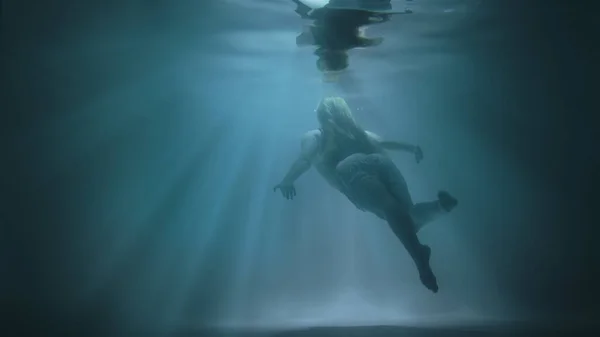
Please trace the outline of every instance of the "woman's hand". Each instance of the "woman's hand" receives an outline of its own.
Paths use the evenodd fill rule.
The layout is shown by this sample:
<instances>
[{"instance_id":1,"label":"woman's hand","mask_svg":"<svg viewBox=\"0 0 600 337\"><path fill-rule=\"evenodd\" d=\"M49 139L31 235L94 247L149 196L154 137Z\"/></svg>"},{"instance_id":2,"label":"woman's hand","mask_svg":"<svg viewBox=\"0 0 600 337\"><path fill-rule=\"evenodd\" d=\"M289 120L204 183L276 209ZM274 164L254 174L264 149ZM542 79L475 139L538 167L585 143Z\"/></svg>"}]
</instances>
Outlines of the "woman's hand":
<instances>
[{"instance_id":1,"label":"woman's hand","mask_svg":"<svg viewBox=\"0 0 600 337\"><path fill-rule=\"evenodd\" d=\"M296 196L296 191L294 186L293 183L289 183L283 182L274 187L274 191L280 190L284 198L291 200Z\"/></svg>"}]
</instances>

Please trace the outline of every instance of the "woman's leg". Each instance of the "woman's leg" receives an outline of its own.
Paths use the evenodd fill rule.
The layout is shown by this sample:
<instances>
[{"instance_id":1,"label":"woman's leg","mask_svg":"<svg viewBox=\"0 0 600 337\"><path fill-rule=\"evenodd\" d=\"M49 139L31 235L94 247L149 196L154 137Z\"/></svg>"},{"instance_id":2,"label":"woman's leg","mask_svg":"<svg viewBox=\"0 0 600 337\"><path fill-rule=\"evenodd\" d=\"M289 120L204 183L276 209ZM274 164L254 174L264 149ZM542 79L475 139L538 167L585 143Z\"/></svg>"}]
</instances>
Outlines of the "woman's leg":
<instances>
[{"instance_id":1,"label":"woman's leg","mask_svg":"<svg viewBox=\"0 0 600 337\"><path fill-rule=\"evenodd\" d=\"M411 208L411 215L416 226L416 233L427 224L450 212L453 208L457 206L458 201L447 192L441 190L438 194L438 199L434 201L417 203Z\"/></svg>"},{"instance_id":2,"label":"woman's leg","mask_svg":"<svg viewBox=\"0 0 600 337\"><path fill-rule=\"evenodd\" d=\"M359 207L377 214L383 214L391 229L401 242L413 260L419 272L422 283L432 291L437 292L438 288L436 280L429 264L430 248L420 243L415 231L416 227L410 213L413 204L408 194L395 196L391 192L390 186L404 183L392 170L395 166L388 157L378 154L365 155L361 154L354 154L339 163L336 169L345 192ZM397 180L391 180L393 176Z\"/></svg>"}]
</instances>

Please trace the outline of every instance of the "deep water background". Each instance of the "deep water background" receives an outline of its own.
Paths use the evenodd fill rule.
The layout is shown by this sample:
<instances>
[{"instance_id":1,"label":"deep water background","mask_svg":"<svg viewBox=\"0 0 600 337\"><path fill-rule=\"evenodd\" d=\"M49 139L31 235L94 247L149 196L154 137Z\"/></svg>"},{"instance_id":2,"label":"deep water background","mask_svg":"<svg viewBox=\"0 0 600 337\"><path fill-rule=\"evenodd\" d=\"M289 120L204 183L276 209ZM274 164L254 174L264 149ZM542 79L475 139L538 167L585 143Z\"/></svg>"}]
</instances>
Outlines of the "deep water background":
<instances>
[{"instance_id":1,"label":"deep water background","mask_svg":"<svg viewBox=\"0 0 600 337\"><path fill-rule=\"evenodd\" d=\"M3 255L2 302L9 321L24 329L113 331L128 328L168 332L218 323L336 325L421 320L483 319L491 317L544 319L595 317L600 309L596 281L599 265L597 248L600 165L595 91L598 58L592 14L584 5L561 5L557 2L486 2L473 17L445 21L431 13L373 29L388 39L380 48L351 54L351 72L336 85L321 83L309 50L297 51L293 39L303 24L279 2L265 1L266 7L240 9L239 3L208 1L110 1L85 3L65 1L3 1L3 139L2 190ZM299 135L317 125L312 110L325 94L345 95L362 124L384 136L421 144L426 159L417 166L408 155L394 155L417 201L433 198L440 187L452 191L462 202L456 212L424 229L421 238L435 249L432 261L442 289L435 297L422 288L406 254L381 222L353 209L312 171L297 183L298 199L288 203L271 190L296 155Z\"/></svg>"}]
</instances>

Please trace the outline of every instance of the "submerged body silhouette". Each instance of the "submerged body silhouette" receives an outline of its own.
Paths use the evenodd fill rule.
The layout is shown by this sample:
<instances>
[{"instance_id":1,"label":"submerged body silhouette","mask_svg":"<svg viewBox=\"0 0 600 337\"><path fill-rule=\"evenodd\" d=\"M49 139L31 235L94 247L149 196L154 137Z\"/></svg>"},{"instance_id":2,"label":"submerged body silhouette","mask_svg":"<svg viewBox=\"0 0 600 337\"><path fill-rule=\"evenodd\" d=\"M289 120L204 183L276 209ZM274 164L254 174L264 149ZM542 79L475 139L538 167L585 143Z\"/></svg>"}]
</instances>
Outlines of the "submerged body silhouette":
<instances>
[{"instance_id":1,"label":"submerged body silhouette","mask_svg":"<svg viewBox=\"0 0 600 337\"><path fill-rule=\"evenodd\" d=\"M297 194L293 183L313 165L322 177L333 187L345 195L358 209L372 213L386 221L411 256L419 272L421 282L434 293L438 291L437 281L429 263L431 248L420 243L417 233L423 226L442 215L451 211L457 204L457 200L448 193L442 191L438 193L438 200L414 204L403 176L396 166L386 154L385 150L396 150L407 151L414 154L418 163L422 158L422 151L418 146L392 141L385 141L374 133L363 129L357 125L345 100L339 97L329 97L321 100L317 109L317 115L321 128L307 132L302 138L300 155L281 182L275 186L275 190L279 189L285 198L292 199Z\"/></svg>"}]
</instances>

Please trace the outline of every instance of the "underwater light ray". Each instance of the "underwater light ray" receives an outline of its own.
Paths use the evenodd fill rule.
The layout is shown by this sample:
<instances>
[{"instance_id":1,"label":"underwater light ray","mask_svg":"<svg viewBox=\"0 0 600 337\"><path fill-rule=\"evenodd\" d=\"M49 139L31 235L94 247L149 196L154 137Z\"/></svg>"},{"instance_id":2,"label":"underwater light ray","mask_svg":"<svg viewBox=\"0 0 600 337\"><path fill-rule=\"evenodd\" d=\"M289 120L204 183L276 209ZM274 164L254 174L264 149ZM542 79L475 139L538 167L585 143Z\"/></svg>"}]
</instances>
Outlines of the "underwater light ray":
<instances>
[{"instance_id":1,"label":"underwater light ray","mask_svg":"<svg viewBox=\"0 0 600 337\"><path fill-rule=\"evenodd\" d=\"M198 133L193 130L187 130L195 134L190 137L181 137L181 130L167 140L152 147L142 146L152 153L145 153L155 164L147 163L144 175L140 175L138 170L133 170L135 165L130 166L133 171L119 173L128 174L133 178L123 180L125 183L113 187L109 190L104 189L102 193L107 195L98 199L106 201L101 207L107 207L106 211L97 211L98 204L94 204L90 212L101 215L93 220L97 223L93 231L89 230L85 233L82 242L93 240L103 242L102 255L90 264L94 268L90 272L89 284L85 286L83 293L88 295L106 283L117 263L126 253L139 235L145 230L142 226L152 220L153 212L164 202L168 191L176 180L185 170L188 163L193 162L195 157L201 155L205 158L213 153L210 148L206 146L206 139L217 140L222 133L218 127L206 134ZM172 148L197 149L196 151L173 151ZM106 224L120 224L128 224L117 228ZM130 156L125 162L132 161L139 161ZM169 168L165 169L164 163L169 163ZM136 156L140 155L139 151Z\"/></svg>"},{"instance_id":2,"label":"underwater light ray","mask_svg":"<svg viewBox=\"0 0 600 337\"><path fill-rule=\"evenodd\" d=\"M252 252L248 255L243 253L239 254L255 263L255 268L248 272L246 293L255 293L264 289L275 290L271 288L263 288L267 284L278 284L270 272L280 267L283 260L279 259L286 256L289 251L287 244L292 233L284 229L291 227L289 221L285 221L282 217L286 212L283 204L290 202L282 198L279 191L273 191L273 186L277 181L275 173L279 174L279 159L276 151L281 149L281 145L275 141L279 137L274 133L270 133L266 139L261 140L261 144L267 144L261 152L260 162L256 163L259 168L253 168L258 172L268 172L262 175L263 179L257 179L251 188L263 198L263 202L255 213L260 213L259 218L255 222L259 228L250 240L255 240L255 245L248 242L241 242L242 246L251 246L257 249L248 248ZM295 202L296 205L302 207L301 203ZM252 231L251 227L247 229L248 233ZM287 215L285 220L291 220ZM273 253L276 248L278 253ZM260 278L260 283L256 280ZM261 202L257 199L256 203ZM243 301L244 297L239 299Z\"/></svg>"},{"instance_id":3,"label":"underwater light ray","mask_svg":"<svg viewBox=\"0 0 600 337\"><path fill-rule=\"evenodd\" d=\"M129 250L130 260L137 261L143 260L146 265L141 267L135 267L138 271L133 279L134 285L127 294L138 315L147 319L149 314L157 322L165 323L171 313L172 303L178 299L172 296L177 290L177 284L189 279L190 274L187 270L190 264L185 262L193 259L194 254L190 255L191 241L196 240L205 229L200 227L199 218L203 211L210 209L210 205L197 205L198 199L193 197L200 196L203 191L200 187L207 177L201 174L206 152L197 153L175 180L167 194L165 200L155 211L149 222L143 237L139 237L136 243ZM123 263L121 267L130 268L127 263ZM131 259L131 254L137 257Z\"/></svg>"},{"instance_id":4,"label":"underwater light ray","mask_svg":"<svg viewBox=\"0 0 600 337\"><path fill-rule=\"evenodd\" d=\"M330 233L333 233L332 240L329 249L333 250L334 257L333 262L336 266L337 288L342 289L353 285L355 280L354 265L355 262L354 241L356 234L356 213L358 210L340 195L336 195L340 198L334 198L334 202L327 212L331 212L334 216L333 221L324 224Z\"/></svg>"},{"instance_id":5,"label":"underwater light ray","mask_svg":"<svg viewBox=\"0 0 600 337\"><path fill-rule=\"evenodd\" d=\"M261 276L260 287L259 291L268 291L268 297L260 300L261 304L255 310L255 314L262 315L265 306L270 306L273 299L286 297L292 292L287 289L290 280L295 280L293 267L299 260L299 250L295 243L299 241L299 232L303 231L302 216L307 211L300 200L295 200L290 204L295 208L291 210L284 204L289 200L284 200L279 191L266 194L266 202L268 206L264 213L263 232L260 242L264 265L260 267L264 270ZM221 318L220 324L233 324L244 317L236 317L230 312ZM270 180L266 183L268 187L277 183L272 174Z\"/></svg>"},{"instance_id":6,"label":"underwater light ray","mask_svg":"<svg viewBox=\"0 0 600 337\"><path fill-rule=\"evenodd\" d=\"M241 127L230 126L229 128L221 132L222 142L211 144L210 156L205 162L207 172L206 176L211 178L204 181L203 191L202 195L206 196L210 196L211 206L210 211L205 213L202 222L210 224L210 229L202 236L202 241L198 242L199 246L204 247L211 238L210 234L214 229L218 216L226 206L227 197L235 191L233 178L242 174L244 168L242 164L244 160L244 154L247 150L245 146L239 146L242 144L247 144L251 139L251 135Z\"/></svg>"},{"instance_id":7,"label":"underwater light ray","mask_svg":"<svg viewBox=\"0 0 600 337\"><path fill-rule=\"evenodd\" d=\"M293 264L289 260L290 253L289 242L293 235L284 229L292 225L290 218L286 216L286 221L281 221L281 216L284 212L283 208L272 202L274 198L281 198L279 192L266 194L265 205L263 209L260 227L261 229L257 236L256 251L253 258L255 267L250 272L250 276L246 283L247 293L246 300L254 306L252 316L259 316L263 306L271 300L271 298L281 296L281 285L284 280L292 276L285 272L287 267L283 264Z\"/></svg>"},{"instance_id":8,"label":"underwater light ray","mask_svg":"<svg viewBox=\"0 0 600 337\"><path fill-rule=\"evenodd\" d=\"M200 273L208 252L213 248L211 242L215 239L220 222L219 220L226 209L227 201L235 192L235 178L244 174L245 166L242 164L246 158L243 154L251 151L253 145L251 143L252 139L251 132L244 128L233 126L227 133L223 133L226 141L221 143L212 153L212 158L209 162L209 168L202 188L196 196L205 198L210 195L212 207L207 207L199 217L197 223L206 226L198 235L185 236L189 246L194 248L194 252L185 260L187 261L182 268L185 276L181 278L177 286L170 295L172 299L167 307L166 316L171 324L177 321L188 307L188 303L194 299L188 297L200 278Z\"/></svg>"},{"instance_id":9,"label":"underwater light ray","mask_svg":"<svg viewBox=\"0 0 600 337\"><path fill-rule=\"evenodd\" d=\"M269 265L275 270L285 270L296 263L301 258L300 253L306 246L302 244L307 236L310 228L313 225L312 218L315 213L319 213L323 211L323 206L331 201L329 198L325 200L318 206L313 208L306 204L302 197L312 197L306 189L297 191L303 195L295 198L291 203L283 198L279 192L275 193L270 199L277 199L277 203L273 202L273 223L272 237L264 243L265 254L271 257ZM330 212L323 212L323 222L328 223L334 219ZM287 275L285 279L294 279L294 273L291 269L289 273L281 273ZM315 198L308 202L319 201ZM305 176L301 183L306 183Z\"/></svg>"},{"instance_id":10,"label":"underwater light ray","mask_svg":"<svg viewBox=\"0 0 600 337\"><path fill-rule=\"evenodd\" d=\"M273 170L275 158L272 153L275 153L276 143L272 136L265 142L260 142L265 145L260 147L260 152L257 153L255 160L258 167L255 171L259 175L254 179L254 195L250 201L249 208L248 220L242 231L242 240L236 263L236 276L232 289L230 301L236 301L243 300L248 292L245 285L252 276L251 269L256 262L257 250L257 244L261 235L265 214L268 210L268 199L272 192L270 186ZM233 316L237 316L234 307Z\"/></svg>"},{"instance_id":11,"label":"underwater light ray","mask_svg":"<svg viewBox=\"0 0 600 337\"><path fill-rule=\"evenodd\" d=\"M238 221L236 219L228 220L231 215L226 209L226 205L238 203L234 199L235 190L239 188L240 179L246 179L248 155L252 161L256 160L255 153L257 145L252 142L264 131L256 128L264 128L264 113L268 113L269 107L265 105L265 101L258 100L255 109L251 100L247 101L242 111L240 101L230 99L237 96L244 97L249 96L253 98L254 86L249 87L250 91L241 89L252 84L254 82L238 82L238 86L232 89L231 82L222 77L211 83L216 94L210 97L219 111L210 113L215 119L229 122L229 129L225 131L228 139L228 144L219 146L212 155L224 159L215 161L211 161L209 165L214 169L214 177L219 177L206 182L209 190L213 189L212 196L215 206L204 215L203 223L207 224L213 228L210 235L203 235L197 244L198 248L194 254L195 258L187 264L193 275L186 279L178 286L172 306L173 313L169 315L173 321L182 316L190 306L191 302L197 299L187 296L196 285L202 271L203 260L208 256L208 252L214 251L219 248L213 245L213 238L230 236L232 234L226 230L230 227L222 222ZM205 91L201 84L196 85L192 84L192 90ZM246 113L250 111L257 111L261 119L257 119L257 113ZM276 99L267 102L278 104ZM271 117L265 120L273 122ZM274 117L281 116L276 113Z\"/></svg>"},{"instance_id":12,"label":"underwater light ray","mask_svg":"<svg viewBox=\"0 0 600 337\"><path fill-rule=\"evenodd\" d=\"M368 226L373 228L366 230L359 240L363 240L363 255L362 259L363 263L368 265L367 268L369 277L366 285L362 285L365 295L369 298L378 301L382 300L381 292L377 290L382 288L386 281L391 280L395 281L394 274L395 268L399 268L400 264L393 262L397 262L396 256L390 253L381 243L381 232L377 226ZM375 225L387 225L383 223ZM371 288L374 282L375 288Z\"/></svg>"},{"instance_id":13,"label":"underwater light ray","mask_svg":"<svg viewBox=\"0 0 600 337\"><path fill-rule=\"evenodd\" d=\"M299 118L306 117L290 115L289 98L295 96L298 88L294 88L298 85L295 80L298 71L296 66L297 58L284 58L273 59L281 70L277 73L269 72L267 81L273 88L266 99L260 96L253 96L241 113L255 109L261 112L263 119L260 123L256 124L255 116L243 114L243 120L251 123L246 126L246 130L254 135L251 142L253 148L246 169L252 176L252 180L242 183L252 190L246 219L240 235L239 244L236 248L236 259L230 271L234 277L229 287L230 291L223 309L223 318L241 316L248 301L248 294L253 290L248 288L248 283L257 274L251 270L256 264L257 257L260 252L257 246L263 236L264 222L272 212L272 208L268 206L273 194L272 186L277 182L273 180L277 159L276 154L280 152L280 146L277 137L284 136L278 134L277 130L283 131L282 127ZM274 235L268 235L268 241L278 240Z\"/></svg>"},{"instance_id":14,"label":"underwater light ray","mask_svg":"<svg viewBox=\"0 0 600 337\"><path fill-rule=\"evenodd\" d=\"M231 317L229 321L224 321L220 324L228 325L256 327L275 327L281 324L297 324L304 325L291 318L302 313L308 320L311 316L305 309L314 305L321 305L325 309L328 303L334 302L333 292L343 287L358 287L354 280L351 252L353 241L359 225L353 222L355 215L349 206L346 215L340 218L339 213L340 207L346 207L346 200L333 193L319 194L329 197L317 200L313 198L307 204L300 199L293 202L295 212L307 215L294 221L290 213L285 216L281 228L297 227L303 234L289 237L292 233L280 230L278 235L268 232L271 239L263 241L268 263L262 268L266 270L260 275L260 284L270 284L275 288L260 288L269 294L258 306L254 306L249 317ZM308 295L305 290L300 290L296 287L288 290L285 284L294 283L314 282L316 276L327 287L332 289L326 294L316 297ZM296 268L288 266L301 266L308 261L313 261L318 258L318 264L303 267L295 273ZM300 243L297 248L289 248L290 240ZM285 267L276 262L283 257L287 259ZM273 238L280 242L279 248L273 243ZM309 215L314 213L323 214L316 217ZM321 206L310 206L317 202ZM277 310L288 312L279 314ZM326 242L334 238L333 242Z\"/></svg>"}]
</instances>

